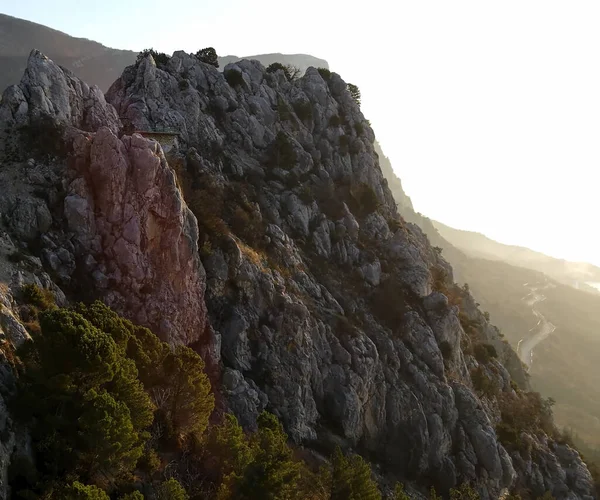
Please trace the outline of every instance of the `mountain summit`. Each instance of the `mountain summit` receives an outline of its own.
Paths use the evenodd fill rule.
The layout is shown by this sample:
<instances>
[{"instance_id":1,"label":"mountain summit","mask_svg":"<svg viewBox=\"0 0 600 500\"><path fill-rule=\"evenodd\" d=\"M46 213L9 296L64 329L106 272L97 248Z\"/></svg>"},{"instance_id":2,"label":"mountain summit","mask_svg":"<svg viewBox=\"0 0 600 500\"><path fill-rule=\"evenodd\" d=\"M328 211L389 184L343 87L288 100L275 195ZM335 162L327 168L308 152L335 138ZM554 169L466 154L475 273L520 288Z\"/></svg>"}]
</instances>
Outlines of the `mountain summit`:
<instances>
[{"instance_id":1,"label":"mountain summit","mask_svg":"<svg viewBox=\"0 0 600 500\"><path fill-rule=\"evenodd\" d=\"M403 482L413 498L423 498L432 487L445 495L458 490L491 500L513 492L532 499L549 492L557 498L594 499L592 477L576 450L563 441L551 421L550 403L529 390L521 364L467 289L454 284L452 268L419 228L401 218L374 151L375 135L341 76L326 69L308 68L300 79L248 59L228 64L221 71L182 51L158 62L149 54L127 68L104 96L34 50L20 84L6 89L0 107L0 183L10 187L0 201L2 240L2 327L5 331L3 382L17 392L10 361L28 354L13 350L32 334L38 354L29 364L30 388L44 387L51 394L5 419L1 462L5 479L10 460L62 481L73 478L120 495L134 469L148 495L182 486L158 484L148 464L132 459L139 439L157 471L167 459L172 480L199 496L235 491L284 491L288 482L293 492L272 498L297 498L308 487L300 461L293 461L278 418L299 455L322 465L332 455L331 476L322 476L324 495L309 498L332 498L341 483L357 489L356 481L338 473L347 463L364 471L359 480L372 481L367 463L372 465L380 489L389 494L395 481ZM233 427L231 416L203 441L187 423L196 413L179 401L189 379L177 367L195 358L200 353L212 384L217 420L229 411L252 436L245 452L243 433L223 435ZM22 419L57 393L53 416L76 415L74 441L56 443L40 429L40 418ZM82 450L58 470L47 460L49 443L61 450ZM75 353L63 367L47 353L56 338ZM114 433L91 434L85 429L124 420L114 431L130 433L110 448ZM67 307L77 301L99 299L133 323L114 318L101 305ZM109 355L93 356L104 351L123 362L122 369L93 371ZM233 455L206 462L215 445L235 446ZM150 434L142 432L153 421L139 407L146 397L156 410ZM10 484L44 489L22 471ZM51 309L36 324L30 304ZM177 144L164 153L161 135L177 136ZM152 377L157 365L178 377ZM108 482L106 470L120 470L122 479ZM147 396L129 397L136 386L147 389ZM382 498L372 489L369 496L353 492L354 498ZM49 293L58 303L58 311L47 305ZM167 391L161 383L180 384ZM203 396L202 408L214 400ZM78 481L67 488L85 488Z\"/></svg>"}]
</instances>

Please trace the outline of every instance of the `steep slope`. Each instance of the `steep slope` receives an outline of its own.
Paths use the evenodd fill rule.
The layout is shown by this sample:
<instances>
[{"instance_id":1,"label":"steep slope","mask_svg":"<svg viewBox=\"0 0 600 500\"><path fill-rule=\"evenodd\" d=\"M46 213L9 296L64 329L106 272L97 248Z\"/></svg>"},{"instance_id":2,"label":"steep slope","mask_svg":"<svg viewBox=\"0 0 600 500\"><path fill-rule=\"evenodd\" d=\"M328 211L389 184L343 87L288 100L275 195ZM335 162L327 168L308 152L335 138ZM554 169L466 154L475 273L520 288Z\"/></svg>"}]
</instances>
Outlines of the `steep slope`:
<instances>
[{"instance_id":1,"label":"steep slope","mask_svg":"<svg viewBox=\"0 0 600 500\"><path fill-rule=\"evenodd\" d=\"M309 68L303 77L290 83L282 71L269 74L259 62L245 60L226 66L223 73L180 51L159 68L150 55L127 69L106 94L122 122L102 97L34 51L21 85L6 90L0 109L3 183L14 191L2 201L3 224L24 254L33 253L72 299L102 297L122 313L152 327L172 343L193 344L211 364L220 363L221 373L213 372L214 387L247 428L255 427L257 414L266 407L280 418L293 441L315 451L330 452L336 445L362 453L378 466L383 482L399 479L409 483L416 494L434 486L445 494L453 486L468 481L488 500L510 489L533 499L549 491L557 498L593 498L591 476L576 451L559 441L543 400L518 388L502 363L516 358L467 291L453 284L452 269L419 228L401 219L374 152L374 134L340 77ZM123 122L139 130L176 129L182 146L166 158L157 142L115 131ZM48 140L33 145L30 139L42 136Z\"/></svg>"},{"instance_id":2,"label":"steep slope","mask_svg":"<svg viewBox=\"0 0 600 500\"><path fill-rule=\"evenodd\" d=\"M116 80L126 66L134 62L137 54L132 51L120 50L108 48L96 42L81 38L76 38L42 25L6 15L0 13L0 92L10 85L18 83L27 65L27 58L31 50L35 48L45 53L58 64L70 70L89 85L98 85L104 92Z\"/></svg>"},{"instance_id":3,"label":"steep slope","mask_svg":"<svg viewBox=\"0 0 600 500\"><path fill-rule=\"evenodd\" d=\"M600 297L595 293L588 293L583 281L597 279L597 268L589 264L578 264L551 258L528 249L503 245L480 234L456 230L414 212L411 206L406 205L401 211L403 216L423 229L432 244L442 248L444 257L452 264L456 282L467 283L483 309L489 313L492 320L501 330L504 337L517 350L520 343L539 333L538 317L527 300L531 286L543 287L544 300L536 305L537 309L556 329L534 348L534 362L528 371L532 388L557 401L554 410L557 424L573 433L578 443L583 443L591 451L600 447L600 410L596 403L600 398L597 360L600 353ZM382 163L382 171L387 178L396 199L407 199L391 167L385 170ZM580 282L579 289L570 286Z\"/></svg>"},{"instance_id":4,"label":"steep slope","mask_svg":"<svg viewBox=\"0 0 600 500\"><path fill-rule=\"evenodd\" d=\"M137 127L176 128L189 147L182 169L188 174L187 199L223 193L223 207L213 212L201 203L192 206L201 223L209 214L226 220L230 231L206 227L204 265L208 273L207 304L215 329L221 334L222 356L225 367L224 389L234 410L249 425L264 404L280 416L294 440L325 448L337 442L363 451L386 466L386 472L422 481L426 477L443 489L462 478L478 482L484 494L492 497L513 481L509 460L490 425L500 414L486 413L471 393L469 369L478 369L478 363L467 351L481 342L502 343L468 294L452 288L450 270L418 228L401 222L374 156L372 131L335 73L327 81L313 68L297 83L287 82L283 74L267 75L257 62L244 61L224 67L224 78L184 53L177 53L161 70L148 60L127 70L107 95L120 114ZM510 394L508 373L494 361L489 368L481 366L500 392ZM455 308L433 286L462 299L462 319L473 338L464 333ZM485 485L472 467L475 463L487 470ZM235 181L245 181L233 194L226 191ZM182 93L177 90L183 77L189 82ZM540 492L546 485L527 485ZM258 237L264 227L269 238ZM250 402L244 393L256 394ZM209 116L203 110L218 110Z\"/></svg>"}]
</instances>

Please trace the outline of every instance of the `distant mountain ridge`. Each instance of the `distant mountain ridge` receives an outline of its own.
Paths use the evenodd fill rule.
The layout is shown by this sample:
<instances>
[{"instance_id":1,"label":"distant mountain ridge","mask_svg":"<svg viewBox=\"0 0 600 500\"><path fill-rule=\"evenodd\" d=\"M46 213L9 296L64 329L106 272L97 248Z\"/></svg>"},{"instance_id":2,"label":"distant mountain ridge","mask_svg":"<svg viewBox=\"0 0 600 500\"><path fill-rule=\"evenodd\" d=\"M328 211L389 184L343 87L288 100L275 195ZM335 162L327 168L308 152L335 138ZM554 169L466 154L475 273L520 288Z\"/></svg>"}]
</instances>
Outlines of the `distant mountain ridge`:
<instances>
[{"instance_id":1,"label":"distant mountain ridge","mask_svg":"<svg viewBox=\"0 0 600 500\"><path fill-rule=\"evenodd\" d=\"M238 57L234 55L219 57L220 68L222 69L226 64L237 62L243 59L258 60L264 67L276 62L279 62L297 67L303 72L304 72L310 67L330 69L327 61L310 55L302 54L293 54L271 53L269 54L264 54Z\"/></svg>"},{"instance_id":2,"label":"distant mountain ridge","mask_svg":"<svg viewBox=\"0 0 600 500\"><path fill-rule=\"evenodd\" d=\"M570 430L589 458L600 464L600 372L597 368L597 360L600 354L600 297L595 289L586 285L584 281L600 281L600 269L588 263L577 263L553 258L526 248L501 244L479 233L457 230L416 212L413 207L389 161L378 151L382 170L403 217L421 228L432 244L440 248L444 257L452 264L456 283L467 283L483 309L490 314L491 321L500 328L506 340L517 350L521 339L528 338L535 330L538 320L524 298L528 292L527 284L552 284L544 293L545 299L540 305L540 311L557 327L556 331L535 348L535 361L529 371L531 386L545 396L556 399L554 411L557 424Z\"/></svg>"},{"instance_id":3,"label":"distant mountain ridge","mask_svg":"<svg viewBox=\"0 0 600 500\"><path fill-rule=\"evenodd\" d=\"M431 221L442 237L461 250L474 257L495 260L501 260L513 265L530 269L541 272L562 283L585 289L592 292L596 291L584 283L586 282L600 282L600 268L588 263L572 262L562 259L558 259L530 249L525 247L503 244L493 240L480 233L455 229L436 221Z\"/></svg>"},{"instance_id":4,"label":"distant mountain ridge","mask_svg":"<svg viewBox=\"0 0 600 500\"><path fill-rule=\"evenodd\" d=\"M90 85L96 85L105 93L125 68L135 62L138 52L110 48L89 39L74 37L60 31L32 22L0 13L0 95L7 86L19 83L27 64L27 58L33 48L38 49L59 65L69 70ZM283 62L297 67L304 73L309 66L329 68L327 61L310 55L302 54L288 54L273 53L240 57L233 55L219 57L220 69L230 63L245 59L255 59L265 66L275 62Z\"/></svg>"},{"instance_id":5,"label":"distant mountain ridge","mask_svg":"<svg viewBox=\"0 0 600 500\"><path fill-rule=\"evenodd\" d=\"M67 34L36 23L13 17L0 13L0 92L10 85L19 83L27 64L27 58L32 49L39 49L59 65L69 70L90 85L98 85L104 92L119 77L125 67L135 62L138 53L133 51L113 49L91 40L73 37Z\"/></svg>"}]
</instances>

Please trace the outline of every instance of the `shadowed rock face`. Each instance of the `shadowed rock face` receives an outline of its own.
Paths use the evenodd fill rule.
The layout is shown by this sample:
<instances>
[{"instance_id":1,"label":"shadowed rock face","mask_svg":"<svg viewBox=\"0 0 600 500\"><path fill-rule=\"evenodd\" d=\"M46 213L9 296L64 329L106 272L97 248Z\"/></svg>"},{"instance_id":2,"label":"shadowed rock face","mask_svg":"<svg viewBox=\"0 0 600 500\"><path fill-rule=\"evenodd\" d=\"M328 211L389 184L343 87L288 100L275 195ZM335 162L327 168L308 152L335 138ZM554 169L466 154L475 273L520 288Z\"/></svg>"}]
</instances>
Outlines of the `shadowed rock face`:
<instances>
[{"instance_id":1,"label":"shadowed rock face","mask_svg":"<svg viewBox=\"0 0 600 500\"><path fill-rule=\"evenodd\" d=\"M235 414L250 428L263 407L277 413L294 441L328 451L336 444L366 452L389 472L419 482L425 478L443 489L466 480L476 483L484 498L497 498L501 491L518 483L532 485L536 492L569 488L559 474L545 475L541 483L528 480L528 470L544 470L531 456L521 463L499 443L494 427L501 419L495 401L474 392L470 372L480 367L502 394L512 397L511 377L499 360L519 360L478 308L468 292L461 292L463 320L458 319L459 309L434 288L434 274L442 274L448 290L452 290L452 271L418 227L398 219L395 204L379 167L373 144L375 135L346 90L346 84L335 73L327 81L312 67L297 82L288 82L282 73L268 74L257 61L240 61L224 67L224 74L180 51L160 68L149 58L127 69L106 95L124 120L136 128L176 128L182 135L186 168L197 173L198 182L222 187L238 181L257 190L253 198L268 241L260 254L249 252L244 237L231 233L223 244L212 242L210 255L202 257L207 276L206 300L212 324L219 336L224 372L222 390ZM377 200L377 209L354 206L338 189L347 183L368 185ZM282 133L289 139L293 161L269 167L268 153ZM500 357L484 365L463 350L473 341L496 345ZM317 193L326 186L345 204L338 213L330 213ZM589 498L589 475L583 474L576 494ZM282 263L286 271L266 263L269 259ZM539 449L547 449L548 444L531 437ZM521 366L512 367L526 386ZM301 113L303 104L310 105L311 114ZM560 462L560 470L572 469L566 461ZM229 83L227 73L239 75ZM467 336L462 325L471 325Z\"/></svg>"},{"instance_id":2,"label":"shadowed rock face","mask_svg":"<svg viewBox=\"0 0 600 500\"><path fill-rule=\"evenodd\" d=\"M164 339L174 343L211 345L211 330L207 324L204 300L205 275L198 256L198 227L177 186L174 173L167 163L159 145L138 135L117 137L121 124L116 112L97 88L92 88L60 68L38 51L32 51L25 74L20 84L6 90L0 111L10 135L37 124L42 118L51 117L50 124L62 131L69 154L68 161L56 159L49 165L31 159L27 181L34 181L49 190L48 202L33 197L17 184L3 200L3 211L11 213L10 225L14 232L30 243L37 242L41 247L40 256L62 284L85 288L134 321L151 328Z\"/></svg>"},{"instance_id":3,"label":"shadowed rock face","mask_svg":"<svg viewBox=\"0 0 600 500\"><path fill-rule=\"evenodd\" d=\"M592 498L591 477L576 452L556 446L545 434L522 433L532 446L529 455L507 450L499 441L494 427L501 420L498 399L518 397L499 358L478 362L471 351L474 344L499 342L498 332L480 312L470 294L452 284L452 270L419 228L400 219L374 152L374 134L338 74L325 78L312 67L298 81L288 82L283 72L268 74L257 61L242 61L226 66L223 73L179 51L160 69L150 57L127 69L106 95L124 123L138 129L176 129L182 137L177 179L156 142L115 132L112 107L99 99L93 101L86 116L106 116L105 125L65 111L64 105L43 108L65 127L64 136L70 148L69 160L33 160L25 165L6 165L0 172L17 187L0 204L13 232L34 241L45 265L60 282L72 287L81 282L129 317L149 325L168 340L200 346L206 359L222 361L221 393L245 427L254 428L258 413L266 408L278 415L293 441L328 453L336 444L361 452L380 465L382 473L423 488L433 484L443 490L470 480L486 499L496 499L503 490L518 484L542 495L548 489L563 498ZM11 90L0 111L17 123L14 110L28 109L22 116L35 121L40 106L28 98L27 86L47 88L53 64L36 65L35 58L27 82ZM186 196L201 196L200 207L220 203L221 235L202 233L207 221L190 215L179 186L185 179ZM494 396L474 389L471 373L476 369L494 385ZM48 190L47 199L36 198L30 186L34 182ZM71 109L80 109L84 96L76 92L69 99ZM204 248L201 265L197 250L199 237ZM68 91L61 86L53 95L62 96ZM236 224L241 209L247 214Z\"/></svg>"}]
</instances>

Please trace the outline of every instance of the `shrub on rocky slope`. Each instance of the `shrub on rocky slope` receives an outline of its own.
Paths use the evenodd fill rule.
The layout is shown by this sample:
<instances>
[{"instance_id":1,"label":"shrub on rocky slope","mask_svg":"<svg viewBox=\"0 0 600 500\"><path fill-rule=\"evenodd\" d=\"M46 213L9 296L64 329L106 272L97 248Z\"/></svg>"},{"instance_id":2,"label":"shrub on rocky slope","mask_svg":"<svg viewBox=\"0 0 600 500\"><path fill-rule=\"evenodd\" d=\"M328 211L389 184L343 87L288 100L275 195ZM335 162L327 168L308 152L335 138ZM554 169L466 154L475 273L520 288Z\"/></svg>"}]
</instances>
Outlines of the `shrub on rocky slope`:
<instances>
[{"instance_id":1,"label":"shrub on rocky slope","mask_svg":"<svg viewBox=\"0 0 600 500\"><path fill-rule=\"evenodd\" d=\"M29 249L69 296L85 291L91 297L101 297L125 316L153 329L172 345L187 344L203 355L219 407L231 410L245 429L261 433L260 417L265 409L278 417L293 444L304 447L316 460L340 447L344 452L360 454L375 466L380 483L391 491L396 479L407 483L412 495L427 492L432 485L444 495L466 482L485 500L516 489L534 498L550 491L558 498L593 498L590 474L575 450L558 442L550 425L522 425L509 422L501 404L518 404L523 398L503 364L514 357L467 290L454 286L451 268L417 227L400 219L373 149L374 134L342 79L333 72L324 79L319 71L310 67L302 78L290 83L282 72L268 73L257 61L242 61L224 67L239 76L233 81L193 56L178 51L159 69L150 55L125 70L103 99L36 52L21 86L7 89L0 108L0 142L13 141L13 130L36 122L39 115L49 114L65 125L64 140L71 152L68 157L2 165L0 177L15 187L0 203L10 235ZM122 125L139 130L176 129L182 146L167 159L155 141L120 133ZM503 444L496 429L504 420L528 443L526 454ZM471 375L476 371L491 383L492 391L477 390ZM499 357L481 355L483 344L493 345ZM44 200L32 193L34 181L47 191ZM279 154L278 137L286 137L285 162ZM525 378L519 365L511 367L514 378ZM190 86L182 91L178 85L184 74ZM233 482L241 488L249 470Z\"/></svg>"}]
</instances>

